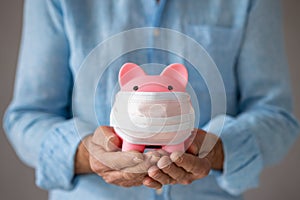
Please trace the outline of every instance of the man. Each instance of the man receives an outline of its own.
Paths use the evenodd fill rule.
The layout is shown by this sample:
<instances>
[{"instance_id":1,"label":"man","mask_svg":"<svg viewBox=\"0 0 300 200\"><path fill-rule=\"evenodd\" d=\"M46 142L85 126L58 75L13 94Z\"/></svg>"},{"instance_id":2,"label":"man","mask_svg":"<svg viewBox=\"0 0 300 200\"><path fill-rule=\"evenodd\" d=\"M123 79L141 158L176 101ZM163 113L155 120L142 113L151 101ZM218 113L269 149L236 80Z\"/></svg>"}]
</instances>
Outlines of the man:
<instances>
[{"instance_id":1,"label":"man","mask_svg":"<svg viewBox=\"0 0 300 200\"><path fill-rule=\"evenodd\" d=\"M25 4L24 26L14 98L6 114L4 124L8 137L22 160L36 169L36 181L37 185L50 191L50 199L186 199L241 199L244 191L258 185L259 174L264 167L280 160L296 138L299 126L292 114L289 78L283 49L280 10L279 1L235 0L222 1L214 0L196 0L182 1L178 0L102 1L97 0L83 1L50 1L28 0ZM74 109L84 110L94 107L100 127L81 120L82 116L74 117L71 110L73 85L81 64L85 58L96 45L113 35L129 29L146 26L163 27L179 31L193 38L205 48L217 64L225 84L227 103L227 112L225 116L214 115L210 120L210 106L209 95L204 82L194 75L192 67L188 67L191 76L189 80L200 102L201 118L196 136L186 153L182 155L177 152L170 155L160 151L154 153L120 152L117 147L120 142L109 125L110 99L113 88L121 61L116 61L105 73L104 78L99 81L95 105L87 105L74 99L77 104ZM208 124L217 125L220 117L226 118L220 139L209 154L202 159L197 156L206 132L202 130ZM138 63L172 63L175 59L164 55L162 51L140 51L127 54L122 58L127 61L132 60ZM90 128L79 137L76 128L76 123ZM113 164L113 169L98 160ZM145 173L140 169L151 167ZM151 38L155 41L155 35L160 33L154 33ZM94 152L86 151L86 147Z\"/></svg>"}]
</instances>

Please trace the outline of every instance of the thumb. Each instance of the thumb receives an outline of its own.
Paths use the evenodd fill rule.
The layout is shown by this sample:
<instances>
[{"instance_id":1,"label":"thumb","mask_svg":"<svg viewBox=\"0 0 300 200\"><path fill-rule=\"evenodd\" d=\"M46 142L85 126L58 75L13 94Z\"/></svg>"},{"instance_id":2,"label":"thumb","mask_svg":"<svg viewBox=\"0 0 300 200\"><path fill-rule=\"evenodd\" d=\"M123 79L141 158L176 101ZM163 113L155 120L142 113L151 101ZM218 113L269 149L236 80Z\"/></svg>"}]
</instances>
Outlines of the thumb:
<instances>
[{"instance_id":1,"label":"thumb","mask_svg":"<svg viewBox=\"0 0 300 200\"><path fill-rule=\"evenodd\" d=\"M93 143L100 146L106 151L116 151L120 150L122 143L121 139L118 137L113 128L114 127L105 126L101 126L97 128L93 135Z\"/></svg>"},{"instance_id":2,"label":"thumb","mask_svg":"<svg viewBox=\"0 0 300 200\"><path fill-rule=\"evenodd\" d=\"M199 129L195 129L192 133L191 137L185 142L185 144L188 148L187 147L187 152L194 155L198 155L199 152L206 135L207 135L205 131ZM187 142L188 140L189 144L187 146Z\"/></svg>"}]
</instances>

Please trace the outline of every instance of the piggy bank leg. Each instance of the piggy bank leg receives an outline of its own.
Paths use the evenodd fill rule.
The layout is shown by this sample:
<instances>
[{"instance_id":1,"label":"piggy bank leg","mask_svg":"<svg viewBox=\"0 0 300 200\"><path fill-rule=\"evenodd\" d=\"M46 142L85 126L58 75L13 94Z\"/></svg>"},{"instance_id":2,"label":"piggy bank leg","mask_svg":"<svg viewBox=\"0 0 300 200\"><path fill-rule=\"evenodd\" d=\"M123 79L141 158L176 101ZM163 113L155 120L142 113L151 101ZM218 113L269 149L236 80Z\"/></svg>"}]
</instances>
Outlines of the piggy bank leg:
<instances>
[{"instance_id":1,"label":"piggy bank leg","mask_svg":"<svg viewBox=\"0 0 300 200\"><path fill-rule=\"evenodd\" d=\"M145 145L138 145L127 142L123 140L122 149L122 151L133 151L131 150L136 151L138 151L142 153L143 151L144 153Z\"/></svg>"},{"instance_id":2,"label":"piggy bank leg","mask_svg":"<svg viewBox=\"0 0 300 200\"><path fill-rule=\"evenodd\" d=\"M174 145L167 145L162 147L162 149L170 153L177 151L181 151L184 152L185 150L184 146L184 142Z\"/></svg>"}]
</instances>

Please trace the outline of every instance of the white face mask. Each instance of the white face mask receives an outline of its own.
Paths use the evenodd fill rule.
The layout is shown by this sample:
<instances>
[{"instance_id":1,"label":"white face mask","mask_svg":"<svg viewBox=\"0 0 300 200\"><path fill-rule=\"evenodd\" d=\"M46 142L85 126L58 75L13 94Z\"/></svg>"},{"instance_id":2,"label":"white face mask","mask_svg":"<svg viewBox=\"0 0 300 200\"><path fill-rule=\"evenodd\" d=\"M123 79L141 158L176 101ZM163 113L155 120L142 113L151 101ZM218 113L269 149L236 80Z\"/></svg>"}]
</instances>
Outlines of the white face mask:
<instances>
[{"instance_id":1,"label":"white face mask","mask_svg":"<svg viewBox=\"0 0 300 200\"><path fill-rule=\"evenodd\" d=\"M127 92L121 91L117 93L110 117L110 124L114 127L117 134L126 141L133 144L156 145L168 145L179 144L189 137L194 127L195 116L193 108L191 104L189 94L185 92Z\"/></svg>"}]
</instances>

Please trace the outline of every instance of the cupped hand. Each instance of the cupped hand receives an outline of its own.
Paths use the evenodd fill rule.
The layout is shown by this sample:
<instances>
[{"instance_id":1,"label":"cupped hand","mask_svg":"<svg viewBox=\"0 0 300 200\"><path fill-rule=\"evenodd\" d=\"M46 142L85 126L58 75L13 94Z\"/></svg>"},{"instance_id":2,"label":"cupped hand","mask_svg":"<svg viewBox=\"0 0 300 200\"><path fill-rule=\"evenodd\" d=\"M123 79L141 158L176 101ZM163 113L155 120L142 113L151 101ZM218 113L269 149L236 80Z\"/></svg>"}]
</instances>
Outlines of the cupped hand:
<instances>
[{"instance_id":1,"label":"cupped hand","mask_svg":"<svg viewBox=\"0 0 300 200\"><path fill-rule=\"evenodd\" d=\"M202 130L197 129L193 133L189 141L188 139L186 143L189 147L186 152L174 152L170 154L162 150L158 151L161 155L161 157L156 166L150 167L148 171L148 177L144 177L143 183L145 186L158 189L167 184L189 184L196 180L206 177L209 173L211 169L222 170L224 157L223 152L222 142L217 137Z\"/></svg>"},{"instance_id":2,"label":"cupped hand","mask_svg":"<svg viewBox=\"0 0 300 200\"><path fill-rule=\"evenodd\" d=\"M91 172L95 173L102 177L107 183L114 184L119 186L128 187L142 185L142 181L147 175L147 170L152 166L156 164L159 159L159 154L155 152L149 152L144 154L134 151L122 152L120 148L121 144L121 141L115 133L112 127L105 126L101 126L93 133L95 134L85 137L80 146L78 152L82 146L83 144L87 150L88 154L88 162Z\"/></svg>"}]
</instances>

